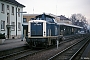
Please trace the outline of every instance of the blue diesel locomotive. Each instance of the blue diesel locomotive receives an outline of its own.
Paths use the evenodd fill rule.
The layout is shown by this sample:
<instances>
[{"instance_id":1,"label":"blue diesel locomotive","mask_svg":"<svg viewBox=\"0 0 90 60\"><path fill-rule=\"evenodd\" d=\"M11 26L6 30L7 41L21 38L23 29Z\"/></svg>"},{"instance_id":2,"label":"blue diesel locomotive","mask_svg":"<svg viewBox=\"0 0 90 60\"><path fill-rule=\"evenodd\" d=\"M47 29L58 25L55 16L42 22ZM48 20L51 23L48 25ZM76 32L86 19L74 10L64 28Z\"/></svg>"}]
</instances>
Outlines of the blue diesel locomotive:
<instances>
[{"instance_id":1,"label":"blue diesel locomotive","mask_svg":"<svg viewBox=\"0 0 90 60\"><path fill-rule=\"evenodd\" d=\"M28 37L26 37L26 41L29 45L31 47L46 47L51 45L55 45L56 43L57 38L59 41L60 42L62 40L60 35L63 35L61 28L62 27L60 23L57 23L54 17L46 14L45 13L37 16L36 17L34 20L30 20L28 23ZM68 27L72 27L72 26L70 25L66 26ZM74 26L73 27L76 28L78 27Z\"/></svg>"}]
</instances>

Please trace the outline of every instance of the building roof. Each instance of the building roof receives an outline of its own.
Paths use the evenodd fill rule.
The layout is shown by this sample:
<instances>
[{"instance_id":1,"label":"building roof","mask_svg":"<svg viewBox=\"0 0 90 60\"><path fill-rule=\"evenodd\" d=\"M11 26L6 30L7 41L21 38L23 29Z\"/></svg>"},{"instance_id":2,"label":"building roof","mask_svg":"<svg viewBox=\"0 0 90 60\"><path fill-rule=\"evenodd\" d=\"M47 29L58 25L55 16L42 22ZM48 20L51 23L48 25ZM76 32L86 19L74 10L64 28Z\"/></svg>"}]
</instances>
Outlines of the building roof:
<instances>
[{"instance_id":1,"label":"building roof","mask_svg":"<svg viewBox=\"0 0 90 60\"><path fill-rule=\"evenodd\" d=\"M0 0L1 1L11 4L22 7L26 7L15 0Z\"/></svg>"},{"instance_id":2,"label":"building roof","mask_svg":"<svg viewBox=\"0 0 90 60\"><path fill-rule=\"evenodd\" d=\"M38 14L23 14L23 16L36 16L40 14Z\"/></svg>"},{"instance_id":3,"label":"building roof","mask_svg":"<svg viewBox=\"0 0 90 60\"><path fill-rule=\"evenodd\" d=\"M70 24L64 23L56 23L59 25L63 25L72 27L79 28L84 28L82 27Z\"/></svg>"},{"instance_id":4,"label":"building roof","mask_svg":"<svg viewBox=\"0 0 90 60\"><path fill-rule=\"evenodd\" d=\"M60 17L60 20L71 20L62 15L59 15L61 16L57 16Z\"/></svg>"}]
</instances>

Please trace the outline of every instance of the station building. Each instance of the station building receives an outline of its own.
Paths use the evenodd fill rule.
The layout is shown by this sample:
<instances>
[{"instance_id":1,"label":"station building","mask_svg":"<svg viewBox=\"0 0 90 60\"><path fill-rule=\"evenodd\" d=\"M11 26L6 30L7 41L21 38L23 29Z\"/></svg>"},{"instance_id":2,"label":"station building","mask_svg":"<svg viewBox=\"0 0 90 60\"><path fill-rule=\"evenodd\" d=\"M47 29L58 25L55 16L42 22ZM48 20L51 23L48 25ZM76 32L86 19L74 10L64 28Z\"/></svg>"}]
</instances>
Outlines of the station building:
<instances>
[{"instance_id":1,"label":"station building","mask_svg":"<svg viewBox=\"0 0 90 60\"><path fill-rule=\"evenodd\" d=\"M6 39L19 38L21 37L21 25L22 27L21 22L23 18L23 15L20 13L18 12L23 12L23 9L25 6L14 0L0 0L0 33L5 33Z\"/></svg>"},{"instance_id":2,"label":"station building","mask_svg":"<svg viewBox=\"0 0 90 60\"><path fill-rule=\"evenodd\" d=\"M66 15L55 16L57 15L49 14L50 15L54 17L55 17L56 21L60 26L60 31L62 35L68 35L77 34L81 31L83 27L77 26L72 24L71 20L68 18L64 16Z\"/></svg>"},{"instance_id":3,"label":"station building","mask_svg":"<svg viewBox=\"0 0 90 60\"><path fill-rule=\"evenodd\" d=\"M28 34L28 21L32 20L33 19L38 15L40 14L23 14L23 20L22 25L23 27L22 28L23 32L22 30L22 35L25 36Z\"/></svg>"}]
</instances>

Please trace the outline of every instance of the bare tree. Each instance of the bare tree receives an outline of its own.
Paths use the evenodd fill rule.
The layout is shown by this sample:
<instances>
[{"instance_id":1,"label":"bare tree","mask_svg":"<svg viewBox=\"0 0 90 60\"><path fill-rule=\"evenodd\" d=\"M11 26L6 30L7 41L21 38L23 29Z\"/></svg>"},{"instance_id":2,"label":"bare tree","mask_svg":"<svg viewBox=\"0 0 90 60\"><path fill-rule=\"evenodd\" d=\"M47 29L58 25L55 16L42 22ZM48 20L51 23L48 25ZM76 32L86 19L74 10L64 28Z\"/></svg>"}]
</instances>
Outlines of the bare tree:
<instances>
[{"instance_id":1,"label":"bare tree","mask_svg":"<svg viewBox=\"0 0 90 60\"><path fill-rule=\"evenodd\" d=\"M87 30L88 22L86 21L86 17L85 17L81 14L72 14L71 18L70 16L70 20L71 20L73 25L75 25L83 27L83 30L86 31Z\"/></svg>"}]
</instances>

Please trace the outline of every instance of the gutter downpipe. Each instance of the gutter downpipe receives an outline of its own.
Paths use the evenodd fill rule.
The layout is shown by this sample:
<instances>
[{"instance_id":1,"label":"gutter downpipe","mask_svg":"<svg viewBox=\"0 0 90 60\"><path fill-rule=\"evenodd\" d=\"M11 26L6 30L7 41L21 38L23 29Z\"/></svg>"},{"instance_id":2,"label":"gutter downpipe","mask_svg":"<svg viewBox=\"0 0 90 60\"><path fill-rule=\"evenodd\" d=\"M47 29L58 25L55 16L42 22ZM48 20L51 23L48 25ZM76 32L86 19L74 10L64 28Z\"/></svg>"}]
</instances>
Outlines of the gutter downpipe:
<instances>
[{"instance_id":1,"label":"gutter downpipe","mask_svg":"<svg viewBox=\"0 0 90 60\"><path fill-rule=\"evenodd\" d=\"M16 38L17 36L17 7L19 6L16 6Z\"/></svg>"}]
</instances>

